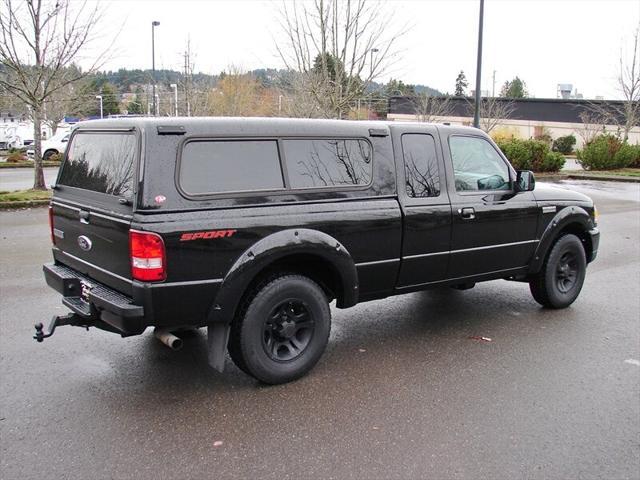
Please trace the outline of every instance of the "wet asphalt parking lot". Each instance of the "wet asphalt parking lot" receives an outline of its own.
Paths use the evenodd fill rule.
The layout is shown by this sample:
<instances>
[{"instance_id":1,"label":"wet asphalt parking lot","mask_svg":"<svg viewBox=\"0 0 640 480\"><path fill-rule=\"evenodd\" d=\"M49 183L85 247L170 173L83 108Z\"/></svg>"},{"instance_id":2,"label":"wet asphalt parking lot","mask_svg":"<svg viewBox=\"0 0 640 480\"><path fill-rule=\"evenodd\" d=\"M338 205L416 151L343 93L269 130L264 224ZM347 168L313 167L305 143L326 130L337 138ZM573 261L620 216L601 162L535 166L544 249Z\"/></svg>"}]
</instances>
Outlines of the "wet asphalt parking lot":
<instances>
[{"instance_id":1,"label":"wet asphalt parking lot","mask_svg":"<svg viewBox=\"0 0 640 480\"><path fill-rule=\"evenodd\" d=\"M363 304L348 310L333 310L333 328L328 350L309 376L287 385L266 388L243 374L228 359L224 375L211 370L206 364L205 331L186 337L184 350L172 352L149 333L126 339L102 331L63 327L42 345L31 339L33 324L65 311L58 295L44 284L40 265L50 259L46 208L0 214L0 479L214 478L499 479L638 479L640 473L640 185L603 182L564 182L562 186L590 194L599 206L602 237L598 260L590 265L582 295L570 309L559 311L541 309L533 300L526 284L497 281L480 284L470 291L442 290L416 293ZM491 338L491 342L469 339L474 336Z\"/></svg>"}]
</instances>

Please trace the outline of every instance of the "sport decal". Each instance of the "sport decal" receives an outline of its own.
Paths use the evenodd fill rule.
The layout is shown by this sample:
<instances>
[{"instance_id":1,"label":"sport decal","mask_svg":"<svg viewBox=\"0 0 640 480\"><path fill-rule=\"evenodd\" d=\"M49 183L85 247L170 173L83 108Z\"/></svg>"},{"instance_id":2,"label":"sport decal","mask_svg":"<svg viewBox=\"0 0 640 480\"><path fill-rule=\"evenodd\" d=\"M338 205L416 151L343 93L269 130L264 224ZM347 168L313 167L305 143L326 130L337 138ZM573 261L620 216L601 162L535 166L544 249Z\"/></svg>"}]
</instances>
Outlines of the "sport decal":
<instances>
[{"instance_id":1,"label":"sport decal","mask_svg":"<svg viewBox=\"0 0 640 480\"><path fill-rule=\"evenodd\" d=\"M180 238L180 241L190 241L202 239L208 239L227 238L231 237L235 234L237 230L233 229L223 230L203 231L197 232L183 233Z\"/></svg>"}]
</instances>

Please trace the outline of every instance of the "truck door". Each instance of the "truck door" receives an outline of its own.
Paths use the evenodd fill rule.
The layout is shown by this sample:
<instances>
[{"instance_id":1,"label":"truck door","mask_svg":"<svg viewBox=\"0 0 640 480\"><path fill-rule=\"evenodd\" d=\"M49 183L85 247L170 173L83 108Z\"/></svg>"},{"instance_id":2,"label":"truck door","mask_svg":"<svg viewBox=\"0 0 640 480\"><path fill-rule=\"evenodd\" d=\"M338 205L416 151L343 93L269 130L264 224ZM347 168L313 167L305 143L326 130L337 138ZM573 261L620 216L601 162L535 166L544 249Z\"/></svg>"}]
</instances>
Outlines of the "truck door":
<instances>
[{"instance_id":1,"label":"truck door","mask_svg":"<svg viewBox=\"0 0 640 480\"><path fill-rule=\"evenodd\" d=\"M424 125L417 125L413 127L394 127L392 135L398 175L398 193L403 215L403 232L401 265L397 287L401 289L443 280L446 275L448 263L451 232L451 208L444 177L444 166L437 128Z\"/></svg>"},{"instance_id":2,"label":"truck door","mask_svg":"<svg viewBox=\"0 0 640 480\"><path fill-rule=\"evenodd\" d=\"M498 149L483 135L453 134L443 137L443 148L445 152L449 195L451 199L453 217L450 261L447 277L460 278L485 273L514 270L527 265L535 249L538 214L538 208L531 192L515 192L513 187L515 179L515 173Z\"/></svg>"}]
</instances>

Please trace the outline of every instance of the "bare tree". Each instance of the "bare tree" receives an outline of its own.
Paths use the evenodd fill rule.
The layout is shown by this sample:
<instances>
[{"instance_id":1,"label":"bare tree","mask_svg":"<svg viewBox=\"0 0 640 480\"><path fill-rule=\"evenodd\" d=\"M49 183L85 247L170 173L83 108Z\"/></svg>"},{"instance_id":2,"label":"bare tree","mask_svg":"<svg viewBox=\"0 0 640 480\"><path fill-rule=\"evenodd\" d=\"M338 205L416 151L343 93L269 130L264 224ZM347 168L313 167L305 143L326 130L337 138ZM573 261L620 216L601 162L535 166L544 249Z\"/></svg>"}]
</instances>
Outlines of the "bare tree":
<instances>
[{"instance_id":1,"label":"bare tree","mask_svg":"<svg viewBox=\"0 0 640 480\"><path fill-rule=\"evenodd\" d=\"M316 105L315 112L327 117L341 118L362 95L373 79L383 74L395 60L396 44L403 31L391 32L392 17L380 8L380 3L369 0L316 0L312 3L284 3L281 12L281 26L286 40L275 47L287 67L302 75L296 82L302 93L310 96Z\"/></svg>"},{"instance_id":2,"label":"bare tree","mask_svg":"<svg viewBox=\"0 0 640 480\"><path fill-rule=\"evenodd\" d=\"M487 133L489 133L504 120L509 119L515 109L515 105L514 101L503 98L491 97L486 98L482 98L480 108L480 128ZM474 105L473 101L468 101L469 115L473 116Z\"/></svg>"},{"instance_id":3,"label":"bare tree","mask_svg":"<svg viewBox=\"0 0 640 480\"><path fill-rule=\"evenodd\" d=\"M624 141L628 140L629 133L633 127L640 125L640 23L634 34L633 48L630 56L626 57L622 50L619 59L619 69L617 79L617 85L624 101L620 104L608 102L587 102L586 111L581 116L583 126L581 135L586 144L592 140L595 135L605 130L607 124L617 127L619 136L621 132Z\"/></svg>"},{"instance_id":4,"label":"bare tree","mask_svg":"<svg viewBox=\"0 0 640 480\"><path fill-rule=\"evenodd\" d=\"M34 146L35 152L34 189L45 189L41 155L42 125L44 117L44 105L55 93L98 69L105 56L99 54L87 70L68 68L90 42L101 12L97 4L89 8L87 1L73 3L69 0L28 0L17 2L10 0L1 0L0 17L0 62L4 68L4 72L0 77L0 86L17 97L30 108L34 124Z\"/></svg>"},{"instance_id":5,"label":"bare tree","mask_svg":"<svg viewBox=\"0 0 640 480\"><path fill-rule=\"evenodd\" d=\"M623 129L625 142L628 138L629 132L635 126L640 125L640 24L639 22L634 35L634 40L631 57L626 59L621 51L619 66L618 85L624 99L624 108L623 106L624 122Z\"/></svg>"},{"instance_id":6,"label":"bare tree","mask_svg":"<svg viewBox=\"0 0 640 480\"><path fill-rule=\"evenodd\" d=\"M437 121L442 117L446 117L451 115L453 111L453 106L449 97L443 96L434 96L424 92L417 95L411 100L414 108L414 112L421 122L425 122L432 123Z\"/></svg>"},{"instance_id":7,"label":"bare tree","mask_svg":"<svg viewBox=\"0 0 640 480\"><path fill-rule=\"evenodd\" d=\"M609 113L607 113L604 117L600 110L596 109L590 109L583 112L581 112L579 116L582 122L581 126L577 131L578 135L582 138L583 145L587 145L600 133L604 132L606 127L605 127L609 120L607 120Z\"/></svg>"},{"instance_id":8,"label":"bare tree","mask_svg":"<svg viewBox=\"0 0 640 480\"><path fill-rule=\"evenodd\" d=\"M59 124L64 120L65 116L72 115L79 115L85 112L92 105L96 103L95 95L87 93L87 87L82 85L82 81L70 83L52 93L43 103L43 123L47 125L51 130L53 135L55 135Z\"/></svg>"}]
</instances>

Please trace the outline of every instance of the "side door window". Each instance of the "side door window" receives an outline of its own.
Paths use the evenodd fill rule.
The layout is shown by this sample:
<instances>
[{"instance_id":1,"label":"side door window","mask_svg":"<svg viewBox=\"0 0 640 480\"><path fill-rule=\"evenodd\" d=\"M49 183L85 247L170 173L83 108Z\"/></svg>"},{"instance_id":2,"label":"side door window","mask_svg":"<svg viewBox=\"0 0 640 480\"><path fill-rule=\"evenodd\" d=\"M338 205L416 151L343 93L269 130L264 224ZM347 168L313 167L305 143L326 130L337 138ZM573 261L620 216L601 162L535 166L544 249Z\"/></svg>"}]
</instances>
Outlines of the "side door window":
<instances>
[{"instance_id":1,"label":"side door window","mask_svg":"<svg viewBox=\"0 0 640 480\"><path fill-rule=\"evenodd\" d=\"M450 136L449 142L454 172L456 191L510 190L511 184L508 166L489 142L483 138L466 136Z\"/></svg>"},{"instance_id":2,"label":"side door window","mask_svg":"<svg viewBox=\"0 0 640 480\"><path fill-rule=\"evenodd\" d=\"M402 134L402 144L405 178L405 186L407 195L413 198L436 197L440 196L440 179L434 139L431 135L421 134Z\"/></svg>"}]
</instances>

